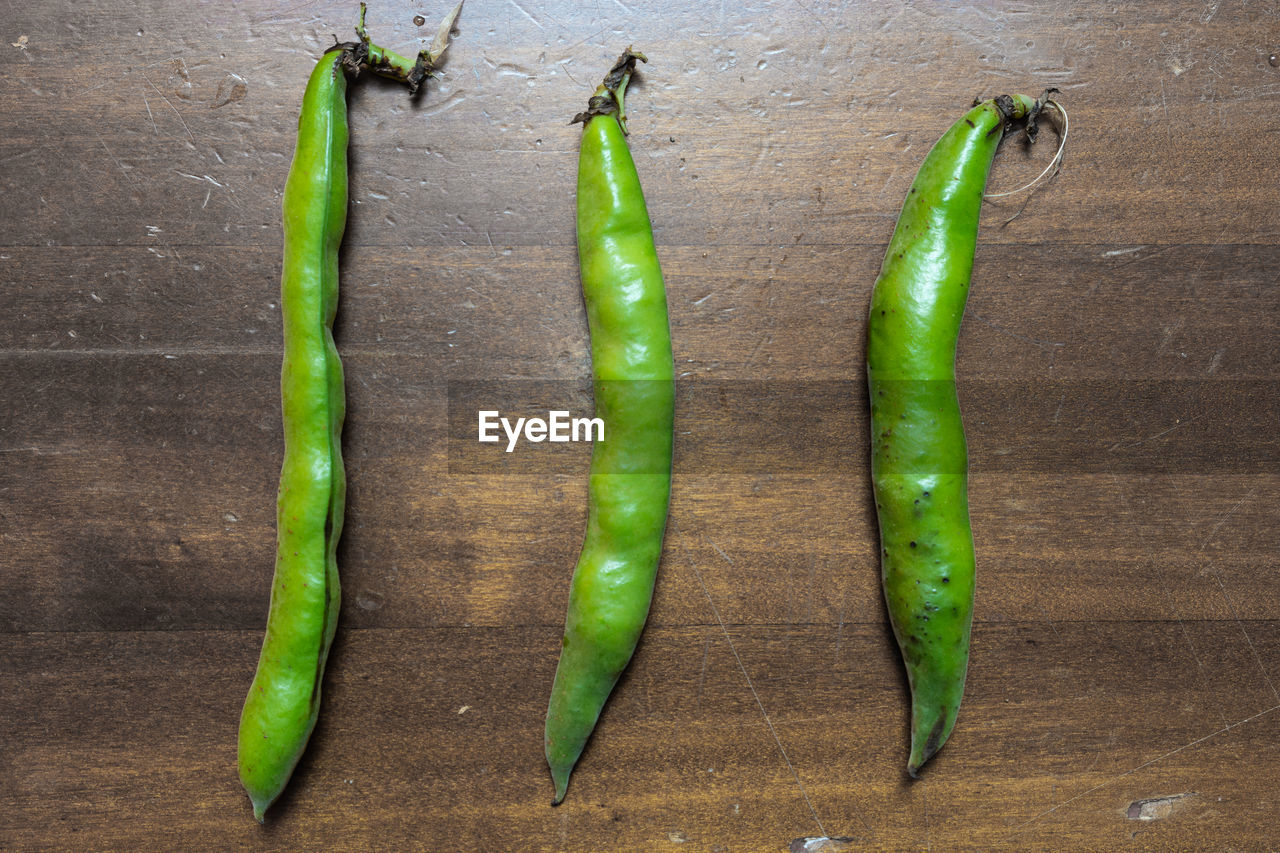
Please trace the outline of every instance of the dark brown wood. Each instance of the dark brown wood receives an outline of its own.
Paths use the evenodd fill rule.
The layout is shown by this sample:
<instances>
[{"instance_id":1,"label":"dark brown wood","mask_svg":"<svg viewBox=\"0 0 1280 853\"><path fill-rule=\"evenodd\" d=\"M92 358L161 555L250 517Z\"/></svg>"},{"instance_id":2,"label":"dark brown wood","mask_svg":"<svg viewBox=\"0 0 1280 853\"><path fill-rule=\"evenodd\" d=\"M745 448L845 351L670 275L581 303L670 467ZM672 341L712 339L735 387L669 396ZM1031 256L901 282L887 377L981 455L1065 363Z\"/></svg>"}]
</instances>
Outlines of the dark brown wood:
<instances>
[{"instance_id":1,"label":"dark brown wood","mask_svg":"<svg viewBox=\"0 0 1280 853\"><path fill-rule=\"evenodd\" d=\"M352 87L351 205L337 334L347 371L349 504L340 552L345 601L320 724L286 797L259 828L235 777L235 727L261 639L270 581L280 437L280 200L307 71L334 34L349 38L357 4L56 2L8 8L0 59L0 288L0 847L6 850L345 849L500 850L1272 850L1280 716L1280 422L1274 394L1280 375L1280 237L1274 20L1248 3L902 4L467 2L445 72L416 102L391 82ZM980 574L969 687L954 738L913 784L905 776L908 696L880 597L866 457L862 341L867 300L903 194L927 148L975 95L1059 87L1072 119L1064 170L1049 185L986 205L957 369L972 458L971 503ZM591 366L572 233L578 111L606 66L628 42L650 56L630 99L632 142L666 272L679 380L679 430L671 520L648 632L557 810L541 754L542 720L585 511L585 447L525 446L510 454L474 442L475 405L490 392L518 407L561 396L578 407ZM380 44L408 49L446 10L375 3L368 21ZM990 178L995 192L1023 185L1046 165L1058 138L1048 131L1032 149L1010 137Z\"/></svg>"}]
</instances>

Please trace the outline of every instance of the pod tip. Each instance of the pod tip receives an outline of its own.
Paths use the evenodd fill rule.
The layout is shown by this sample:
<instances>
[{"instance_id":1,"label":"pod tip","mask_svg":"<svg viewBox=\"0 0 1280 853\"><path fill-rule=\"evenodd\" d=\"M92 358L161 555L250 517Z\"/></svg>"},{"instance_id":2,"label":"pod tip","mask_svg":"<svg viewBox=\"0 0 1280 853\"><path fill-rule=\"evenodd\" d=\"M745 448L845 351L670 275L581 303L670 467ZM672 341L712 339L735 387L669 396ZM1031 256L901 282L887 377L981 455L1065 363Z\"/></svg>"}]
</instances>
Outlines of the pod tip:
<instances>
[{"instance_id":1,"label":"pod tip","mask_svg":"<svg viewBox=\"0 0 1280 853\"><path fill-rule=\"evenodd\" d=\"M951 731L951 721L946 707L942 707L932 726L926 732L921 726L913 729L911 748L907 769L908 774L914 779L918 777L918 772L941 748L946 741Z\"/></svg>"},{"instance_id":2,"label":"pod tip","mask_svg":"<svg viewBox=\"0 0 1280 853\"><path fill-rule=\"evenodd\" d=\"M254 818L260 824L265 824L265 813L275 800L274 796L258 796L251 792L247 791L252 807Z\"/></svg>"},{"instance_id":3,"label":"pod tip","mask_svg":"<svg viewBox=\"0 0 1280 853\"><path fill-rule=\"evenodd\" d=\"M560 805L563 801L566 795L571 770L558 770L554 768L551 770L553 782L555 787L555 794L551 804L554 807Z\"/></svg>"}]
</instances>

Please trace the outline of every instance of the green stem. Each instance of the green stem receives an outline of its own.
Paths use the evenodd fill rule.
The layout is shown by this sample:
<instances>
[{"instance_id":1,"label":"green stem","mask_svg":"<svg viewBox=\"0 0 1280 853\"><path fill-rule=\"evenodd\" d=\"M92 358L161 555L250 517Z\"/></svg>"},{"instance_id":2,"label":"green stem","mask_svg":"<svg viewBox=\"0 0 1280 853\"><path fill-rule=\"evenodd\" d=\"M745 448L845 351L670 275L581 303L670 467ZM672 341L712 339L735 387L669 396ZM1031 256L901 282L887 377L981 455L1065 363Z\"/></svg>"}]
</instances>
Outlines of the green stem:
<instances>
[{"instance_id":1,"label":"green stem","mask_svg":"<svg viewBox=\"0 0 1280 853\"><path fill-rule=\"evenodd\" d=\"M435 75L438 63L448 45L450 34L462 7L462 1L458 3L442 21L430 46L418 52L414 59L372 43L365 26L366 4L362 2L356 30L359 41L359 45L343 45L344 48L358 50L357 68L366 67L375 74L404 82L409 86L411 93L415 93L424 80Z\"/></svg>"}]
</instances>

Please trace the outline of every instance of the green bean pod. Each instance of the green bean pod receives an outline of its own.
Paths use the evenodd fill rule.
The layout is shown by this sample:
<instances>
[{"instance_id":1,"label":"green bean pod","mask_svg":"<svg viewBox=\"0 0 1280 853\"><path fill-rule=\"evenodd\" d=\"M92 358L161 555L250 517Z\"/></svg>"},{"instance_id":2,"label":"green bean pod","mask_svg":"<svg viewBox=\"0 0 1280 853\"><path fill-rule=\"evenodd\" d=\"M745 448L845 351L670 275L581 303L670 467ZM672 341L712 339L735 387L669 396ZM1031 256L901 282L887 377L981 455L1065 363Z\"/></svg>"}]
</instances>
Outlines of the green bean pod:
<instances>
[{"instance_id":1,"label":"green bean pod","mask_svg":"<svg viewBox=\"0 0 1280 853\"><path fill-rule=\"evenodd\" d=\"M589 479L587 531L573 576L561 652L546 717L545 752L555 787L553 806L563 801L571 773L616 682L631 659L647 617L661 554L670 492L674 412L674 369L664 284L643 194L625 136L624 90L637 62L644 56L625 50L576 122L584 123L578 171L577 228L581 279L591 337L596 415L605 423L605 441L594 444Z\"/></svg>"},{"instance_id":2,"label":"green bean pod","mask_svg":"<svg viewBox=\"0 0 1280 853\"><path fill-rule=\"evenodd\" d=\"M285 448L277 500L277 549L267 626L258 666L242 711L238 741L239 774L259 823L286 785L318 720L324 667L336 629L340 603L340 583L335 551L343 526L346 484L340 442L345 412L343 368L331 333L339 298L338 253L345 228L348 196L347 165L348 128L346 102L347 80L373 61L376 72L402 80L414 88L428 74L437 55L425 50L413 61L368 43L362 3L358 42L336 45L322 57L309 77L300 113L296 146L283 197L284 258L281 285L284 350L281 387Z\"/></svg>"},{"instance_id":3,"label":"green bean pod","mask_svg":"<svg viewBox=\"0 0 1280 853\"><path fill-rule=\"evenodd\" d=\"M975 584L975 557L967 500L967 450L954 373L957 340L971 277L981 203L988 174L1005 128L1013 119L1029 119L1028 130L1034 138L1034 121L1044 102L1016 94L980 102L949 129L926 156L909 191L871 296L866 355L871 415L871 472L880 533L882 584L890 620L904 661L912 696L911 747L907 768L912 777L942 747L954 727L967 673Z\"/></svg>"}]
</instances>

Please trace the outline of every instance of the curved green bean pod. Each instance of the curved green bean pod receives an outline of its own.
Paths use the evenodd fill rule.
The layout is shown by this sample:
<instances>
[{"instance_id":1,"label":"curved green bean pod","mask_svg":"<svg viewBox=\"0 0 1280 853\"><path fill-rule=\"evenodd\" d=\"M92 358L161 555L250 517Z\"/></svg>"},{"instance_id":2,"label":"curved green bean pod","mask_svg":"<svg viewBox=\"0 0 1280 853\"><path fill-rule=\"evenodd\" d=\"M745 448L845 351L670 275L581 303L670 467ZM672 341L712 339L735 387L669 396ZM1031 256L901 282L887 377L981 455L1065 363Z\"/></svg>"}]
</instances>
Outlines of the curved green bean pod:
<instances>
[{"instance_id":1,"label":"curved green bean pod","mask_svg":"<svg viewBox=\"0 0 1280 853\"><path fill-rule=\"evenodd\" d=\"M871 467L880 534L883 589L892 626L904 660L912 695L911 746L907 769L912 776L943 746L954 726L966 679L975 584L975 558L967 502L967 450L956 390L954 367L957 339L970 282L982 198L987 177L1006 125L1014 119L1027 119L1030 136L1044 101L1014 94L980 102L949 129L927 155L909 191L871 297L866 356L871 407Z\"/></svg>"},{"instance_id":2,"label":"curved green bean pod","mask_svg":"<svg viewBox=\"0 0 1280 853\"><path fill-rule=\"evenodd\" d=\"M591 335L596 413L605 423L605 442L594 444L589 479L588 521L585 539L573 577L561 653L546 717L545 752L555 787L554 806L563 800L571 773L616 682L631 658L646 620L660 557L669 501L674 419L674 368L664 285L643 194L625 136L624 92L637 60L645 58L629 49L623 53L576 122L584 122L578 172L577 229L582 286Z\"/></svg>"},{"instance_id":3,"label":"curved green bean pod","mask_svg":"<svg viewBox=\"0 0 1280 853\"><path fill-rule=\"evenodd\" d=\"M277 501L277 551L267 626L258 666L241 714L238 753L239 774L258 822L285 787L318 719L324 667L337 624L341 596L336 551L343 524L345 481L340 442L345 410L343 371L331 332L338 302L338 250L344 233L347 207L347 78L376 60L376 72L401 79L413 88L429 74L442 48L410 60L371 44L364 30L364 4L360 7L359 42L336 45L322 57L311 74L303 98L294 158L286 183L283 202L284 256L281 286L284 347L281 387L285 449ZM445 38L457 12L456 7L443 28Z\"/></svg>"}]
</instances>

